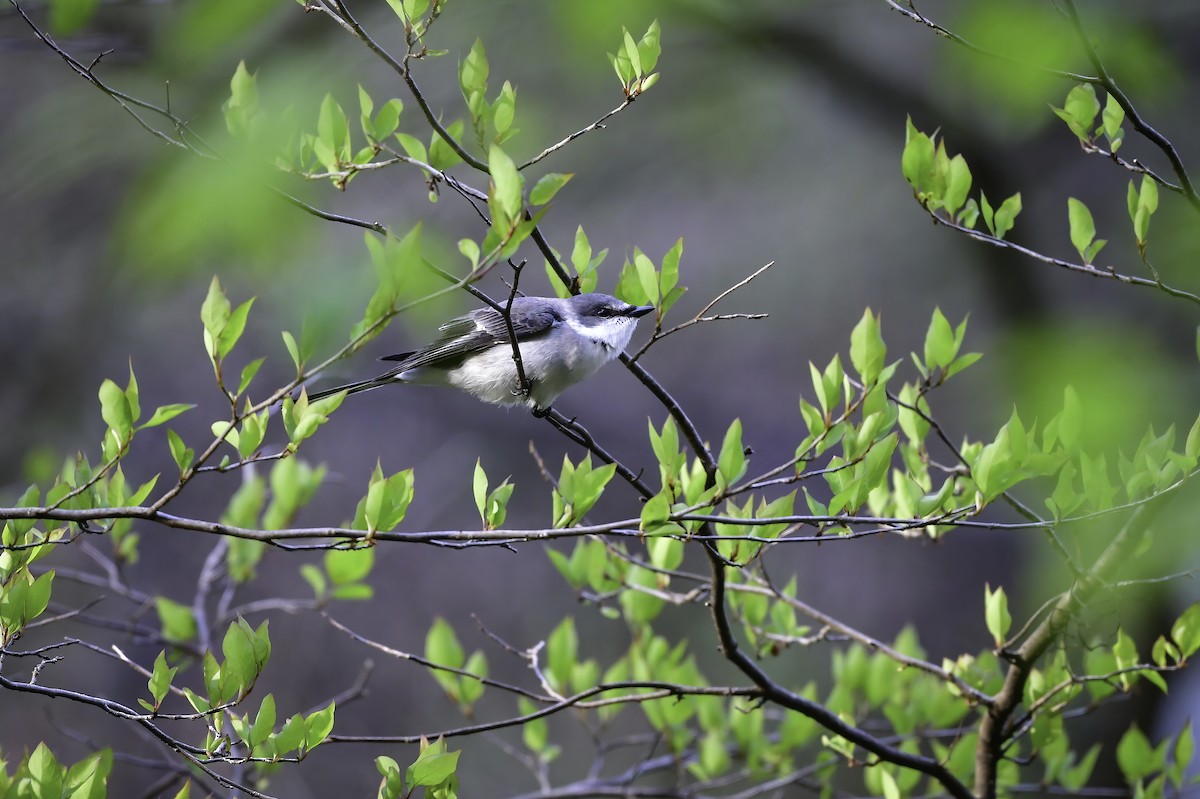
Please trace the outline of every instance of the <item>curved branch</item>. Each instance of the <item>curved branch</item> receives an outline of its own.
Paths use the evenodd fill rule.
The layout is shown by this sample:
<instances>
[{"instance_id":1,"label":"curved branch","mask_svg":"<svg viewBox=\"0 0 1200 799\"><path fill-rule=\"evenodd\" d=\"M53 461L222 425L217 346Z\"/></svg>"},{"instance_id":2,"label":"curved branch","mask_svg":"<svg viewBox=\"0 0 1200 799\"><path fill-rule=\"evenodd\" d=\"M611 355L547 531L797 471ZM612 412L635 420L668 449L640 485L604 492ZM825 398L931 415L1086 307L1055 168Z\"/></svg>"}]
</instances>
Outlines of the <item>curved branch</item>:
<instances>
[{"instance_id":1,"label":"curved branch","mask_svg":"<svg viewBox=\"0 0 1200 799\"><path fill-rule=\"evenodd\" d=\"M1180 192L1196 210L1200 210L1200 199L1179 153L1170 140L1145 121L1105 67L1095 46L1087 35L1073 0L1062 0L1063 7L1089 60L1099 77L1092 82L1103 87L1118 103L1133 127L1142 135L1162 151L1170 163L1178 179ZM1160 180L1167 188L1172 187Z\"/></svg>"}]
</instances>

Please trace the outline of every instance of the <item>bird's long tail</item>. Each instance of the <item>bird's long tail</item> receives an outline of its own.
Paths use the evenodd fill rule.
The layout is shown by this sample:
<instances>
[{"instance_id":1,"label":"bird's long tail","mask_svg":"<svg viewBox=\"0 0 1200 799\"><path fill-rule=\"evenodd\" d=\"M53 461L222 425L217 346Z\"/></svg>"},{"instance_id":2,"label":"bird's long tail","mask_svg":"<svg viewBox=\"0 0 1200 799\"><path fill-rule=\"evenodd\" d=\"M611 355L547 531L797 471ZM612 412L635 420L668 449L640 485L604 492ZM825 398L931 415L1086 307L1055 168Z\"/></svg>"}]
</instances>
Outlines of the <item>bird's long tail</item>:
<instances>
[{"instance_id":1,"label":"bird's long tail","mask_svg":"<svg viewBox=\"0 0 1200 799\"><path fill-rule=\"evenodd\" d=\"M396 381L394 374L388 374L365 380L347 384L313 393L308 394L308 400L312 402L344 391L348 394L353 394L375 389Z\"/></svg>"}]
</instances>

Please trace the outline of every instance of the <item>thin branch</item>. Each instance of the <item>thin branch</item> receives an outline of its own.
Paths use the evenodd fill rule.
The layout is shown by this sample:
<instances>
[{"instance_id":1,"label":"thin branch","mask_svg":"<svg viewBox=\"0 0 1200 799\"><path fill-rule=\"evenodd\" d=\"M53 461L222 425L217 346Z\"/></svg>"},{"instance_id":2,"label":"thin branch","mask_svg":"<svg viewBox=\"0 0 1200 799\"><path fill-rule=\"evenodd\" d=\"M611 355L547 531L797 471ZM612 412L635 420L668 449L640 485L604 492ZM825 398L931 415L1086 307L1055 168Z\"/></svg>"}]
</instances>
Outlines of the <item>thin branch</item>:
<instances>
[{"instance_id":1,"label":"thin branch","mask_svg":"<svg viewBox=\"0 0 1200 799\"><path fill-rule=\"evenodd\" d=\"M429 733L413 735L330 735L326 741L337 743L417 743L424 739L459 737L499 729L521 726L531 721L552 715L570 707L595 708L619 704L638 703L660 699L695 695L729 697L733 696L760 697L762 692L755 687L709 686L693 686L657 681L625 681L601 684L584 690L530 713L515 717ZM591 697L614 691L625 691L643 689L650 693L630 694L587 702Z\"/></svg>"},{"instance_id":2,"label":"thin branch","mask_svg":"<svg viewBox=\"0 0 1200 799\"><path fill-rule=\"evenodd\" d=\"M1102 86L1117 102L1125 113L1126 118L1135 129L1164 153L1176 174L1183 195L1196 210L1200 210L1200 199L1179 153L1170 140L1145 121L1107 70L1094 44L1085 30L1073 0L1061 0L1064 9L1089 60L1099 76L1095 83Z\"/></svg>"},{"instance_id":3,"label":"thin branch","mask_svg":"<svg viewBox=\"0 0 1200 799\"><path fill-rule=\"evenodd\" d=\"M1089 264L1080 264L1048 256L1005 239L1001 239L991 235L965 226L932 212L928 212L936 223L944 225L978 241L1004 249L1008 249L1035 260L1061 268L1098 278L1115 280L1128 285L1157 289L1171 296L1200 305L1200 296L1168 285L1152 279L1129 275L1118 272L1113 268L1101 269Z\"/></svg>"},{"instance_id":4,"label":"thin branch","mask_svg":"<svg viewBox=\"0 0 1200 799\"><path fill-rule=\"evenodd\" d=\"M1010 56L985 49L972 43L960 35L953 32L917 11L911 0L902 3L897 0L883 0L890 8L908 18L925 26L940 36L971 51L981 55L1045 74L1077 82L1097 84L1101 82L1099 78L1033 64Z\"/></svg>"},{"instance_id":5,"label":"thin branch","mask_svg":"<svg viewBox=\"0 0 1200 799\"><path fill-rule=\"evenodd\" d=\"M722 300L738 289L743 287L775 264L772 260L758 269L750 275L720 293L700 310L692 319L677 325L663 332L656 330L654 334L631 358L631 362L635 362L656 342L676 332L702 322L733 319L760 319L767 318L769 314L761 313L740 313L706 316L706 314ZM661 316L659 321L661 325Z\"/></svg>"},{"instance_id":6,"label":"thin branch","mask_svg":"<svg viewBox=\"0 0 1200 799\"><path fill-rule=\"evenodd\" d=\"M537 163L565 146L576 139L592 131L605 128L604 122L615 115L619 113L632 104L634 97L626 97L621 104L605 114L589 125L569 135L565 138L547 148L540 153L520 165L517 170L523 170Z\"/></svg>"}]
</instances>

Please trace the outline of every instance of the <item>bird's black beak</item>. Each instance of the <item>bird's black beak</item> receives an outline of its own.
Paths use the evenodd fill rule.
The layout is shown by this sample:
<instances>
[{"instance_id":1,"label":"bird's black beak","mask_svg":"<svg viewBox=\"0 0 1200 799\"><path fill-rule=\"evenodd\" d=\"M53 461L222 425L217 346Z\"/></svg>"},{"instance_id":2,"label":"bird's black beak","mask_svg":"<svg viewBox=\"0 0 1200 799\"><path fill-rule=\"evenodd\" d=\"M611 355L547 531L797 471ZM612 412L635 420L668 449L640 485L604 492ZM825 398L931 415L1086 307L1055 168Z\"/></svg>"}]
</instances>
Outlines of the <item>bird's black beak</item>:
<instances>
[{"instance_id":1,"label":"bird's black beak","mask_svg":"<svg viewBox=\"0 0 1200 799\"><path fill-rule=\"evenodd\" d=\"M634 306L627 314L632 318L639 318L654 311L655 310L654 306L649 305L645 306Z\"/></svg>"}]
</instances>

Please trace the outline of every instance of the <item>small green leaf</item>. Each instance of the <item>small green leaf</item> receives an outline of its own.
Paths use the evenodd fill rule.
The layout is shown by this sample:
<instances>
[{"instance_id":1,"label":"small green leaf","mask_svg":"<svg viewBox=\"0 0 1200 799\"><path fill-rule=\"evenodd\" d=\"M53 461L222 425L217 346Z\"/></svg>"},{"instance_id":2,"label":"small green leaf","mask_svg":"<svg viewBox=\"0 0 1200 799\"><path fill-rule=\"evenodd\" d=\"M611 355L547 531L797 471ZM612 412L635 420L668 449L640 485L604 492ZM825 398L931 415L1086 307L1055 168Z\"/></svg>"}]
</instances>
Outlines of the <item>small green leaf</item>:
<instances>
[{"instance_id":1,"label":"small green leaf","mask_svg":"<svg viewBox=\"0 0 1200 799\"><path fill-rule=\"evenodd\" d=\"M395 135L408 157L423 163L429 163L430 159L423 142L410 134L398 133Z\"/></svg>"},{"instance_id":2,"label":"small green leaf","mask_svg":"<svg viewBox=\"0 0 1200 799\"><path fill-rule=\"evenodd\" d=\"M1007 599L1003 588L999 587L993 592L989 586L985 586L985 617L987 629L992 636L997 649L1003 646L1012 621L1007 604Z\"/></svg>"},{"instance_id":3,"label":"small green leaf","mask_svg":"<svg viewBox=\"0 0 1200 799\"><path fill-rule=\"evenodd\" d=\"M1151 217L1158 207L1158 187L1156 182L1148 176L1143 176L1141 187L1131 213L1136 237L1139 245L1144 247L1148 234L1148 228ZM1129 189L1132 191L1132 181Z\"/></svg>"},{"instance_id":4,"label":"small green leaf","mask_svg":"<svg viewBox=\"0 0 1200 799\"><path fill-rule=\"evenodd\" d=\"M1080 201L1072 197L1068 201L1068 212L1071 240L1084 262L1088 264L1087 252L1095 236L1095 228L1092 216L1087 207Z\"/></svg>"},{"instance_id":5,"label":"small green leaf","mask_svg":"<svg viewBox=\"0 0 1200 799\"><path fill-rule=\"evenodd\" d=\"M1101 109L1093 87L1089 84L1078 84L1070 90L1063 108L1052 108L1056 114L1066 122L1073 133L1082 141L1086 142L1091 140L1091 132L1096 115Z\"/></svg>"},{"instance_id":6,"label":"small green leaf","mask_svg":"<svg viewBox=\"0 0 1200 799\"><path fill-rule=\"evenodd\" d=\"M1122 737L1117 746L1117 763L1130 787L1139 784L1142 779L1158 770L1161 766L1161 753L1155 751L1146 737L1136 726L1131 726Z\"/></svg>"},{"instance_id":7,"label":"small green leaf","mask_svg":"<svg viewBox=\"0 0 1200 799\"><path fill-rule=\"evenodd\" d=\"M170 450L173 458L179 469L181 475L189 469L194 459L194 451L186 446L179 435L174 430L168 429L168 441Z\"/></svg>"},{"instance_id":8,"label":"small green leaf","mask_svg":"<svg viewBox=\"0 0 1200 799\"><path fill-rule=\"evenodd\" d=\"M946 188L943 197L943 207L952 217L965 204L970 189L972 180L969 168L963 156L959 154L950 160L948 172L946 179Z\"/></svg>"},{"instance_id":9,"label":"small green leaf","mask_svg":"<svg viewBox=\"0 0 1200 799\"><path fill-rule=\"evenodd\" d=\"M415 787L425 786L430 787L440 785L455 775L460 751L433 753L431 749L426 749L407 770L408 785Z\"/></svg>"},{"instance_id":10,"label":"small green leaf","mask_svg":"<svg viewBox=\"0 0 1200 799\"><path fill-rule=\"evenodd\" d=\"M139 426L139 430L160 425L196 406L192 404L169 404L171 405L159 406L149 420Z\"/></svg>"},{"instance_id":11,"label":"small green leaf","mask_svg":"<svg viewBox=\"0 0 1200 799\"><path fill-rule=\"evenodd\" d=\"M473 478L473 494L478 511L480 515L481 521L486 522L486 510L488 479L481 465L480 459L477 458Z\"/></svg>"},{"instance_id":12,"label":"small green leaf","mask_svg":"<svg viewBox=\"0 0 1200 799\"><path fill-rule=\"evenodd\" d=\"M1200 649L1200 602L1188 607L1172 626L1171 633L1172 640L1175 642L1184 658L1189 657Z\"/></svg>"},{"instance_id":13,"label":"small green leaf","mask_svg":"<svg viewBox=\"0 0 1200 799\"><path fill-rule=\"evenodd\" d=\"M233 138L248 138L252 130L252 122L257 113L259 104L256 82L256 75L252 75L246 68L244 61L240 61L230 82L230 97L222 106L227 129Z\"/></svg>"},{"instance_id":14,"label":"small green leaf","mask_svg":"<svg viewBox=\"0 0 1200 799\"><path fill-rule=\"evenodd\" d=\"M948 367L957 354L957 349L954 332L950 324L939 308L935 308L932 319L925 338L924 353L926 367L931 370Z\"/></svg>"},{"instance_id":15,"label":"small green leaf","mask_svg":"<svg viewBox=\"0 0 1200 799\"><path fill-rule=\"evenodd\" d=\"M477 38L467 56L460 65L459 74L460 87L465 98L469 97L472 93L486 91L489 74L489 67L482 41Z\"/></svg>"},{"instance_id":16,"label":"small green leaf","mask_svg":"<svg viewBox=\"0 0 1200 799\"><path fill-rule=\"evenodd\" d=\"M326 553L324 561L325 570L334 586L356 583L366 578L370 573L374 564L374 548L367 547L353 550L330 550Z\"/></svg>"},{"instance_id":17,"label":"small green leaf","mask_svg":"<svg viewBox=\"0 0 1200 799\"><path fill-rule=\"evenodd\" d=\"M850 359L865 385L871 386L879 377L882 371L886 352L886 347L881 335L879 321L868 308L859 322L851 333Z\"/></svg>"},{"instance_id":18,"label":"small green leaf","mask_svg":"<svg viewBox=\"0 0 1200 799\"><path fill-rule=\"evenodd\" d=\"M101 414L103 419L117 435L120 441L125 442L132 432L134 417L130 404L125 392L112 380L106 379L102 384L99 390L99 398L101 402Z\"/></svg>"},{"instance_id":19,"label":"small green leaf","mask_svg":"<svg viewBox=\"0 0 1200 799\"><path fill-rule=\"evenodd\" d=\"M273 695L268 693L263 698L250 730L247 742L252 750L267 739L274 730L276 719L276 707Z\"/></svg>"},{"instance_id":20,"label":"small green leaf","mask_svg":"<svg viewBox=\"0 0 1200 799\"><path fill-rule=\"evenodd\" d=\"M999 238L1003 239L1006 233L1012 229L1016 217L1022 209L1022 200L1019 192L1006 199L996 211L994 219L995 225L994 233Z\"/></svg>"},{"instance_id":21,"label":"small green leaf","mask_svg":"<svg viewBox=\"0 0 1200 799\"><path fill-rule=\"evenodd\" d=\"M239 397L244 394L265 360L265 357L261 357L246 364L241 373L238 390L236 394Z\"/></svg>"},{"instance_id":22,"label":"small green leaf","mask_svg":"<svg viewBox=\"0 0 1200 799\"><path fill-rule=\"evenodd\" d=\"M740 419L735 419L730 425L726 432L718 458L718 473L722 479L724 486L729 487L746 472L746 459L742 441L742 424Z\"/></svg>"},{"instance_id":23,"label":"small green leaf","mask_svg":"<svg viewBox=\"0 0 1200 799\"><path fill-rule=\"evenodd\" d=\"M438 617L430 628L426 638L425 655L428 660L438 665L453 668L462 668L465 661L465 656L452 627L443 619Z\"/></svg>"},{"instance_id":24,"label":"small green leaf","mask_svg":"<svg viewBox=\"0 0 1200 799\"><path fill-rule=\"evenodd\" d=\"M163 638L167 641L173 643L185 643L194 639L197 634L197 627L195 619L190 608L167 598L159 596L155 600L155 606L162 628Z\"/></svg>"},{"instance_id":25,"label":"small green leaf","mask_svg":"<svg viewBox=\"0 0 1200 799\"><path fill-rule=\"evenodd\" d=\"M575 667L578 651L578 638L573 618L568 615L551 633L547 639L546 656L547 677L552 688L560 692L568 691L571 671Z\"/></svg>"},{"instance_id":26,"label":"small green leaf","mask_svg":"<svg viewBox=\"0 0 1200 799\"><path fill-rule=\"evenodd\" d=\"M335 703L331 702L327 707L311 714L304 720L305 728L304 743L306 750L311 750L324 741L328 737L334 726Z\"/></svg>"},{"instance_id":27,"label":"small green leaf","mask_svg":"<svg viewBox=\"0 0 1200 799\"><path fill-rule=\"evenodd\" d=\"M546 205L555 195L574 175L569 173L548 173L539 179L530 193L530 204L535 205Z\"/></svg>"},{"instance_id":28,"label":"small green leaf","mask_svg":"<svg viewBox=\"0 0 1200 799\"><path fill-rule=\"evenodd\" d=\"M1118 150L1123 140L1123 133L1121 126L1126 114L1112 93L1108 93L1102 116L1102 128L1110 143L1110 150L1114 153Z\"/></svg>"},{"instance_id":29,"label":"small green leaf","mask_svg":"<svg viewBox=\"0 0 1200 799\"><path fill-rule=\"evenodd\" d=\"M169 690L174 677L180 667L168 667L165 655L165 651L161 651L155 661L151 677L148 682L148 687L154 700L153 708L156 709L160 706Z\"/></svg>"},{"instance_id":30,"label":"small green leaf","mask_svg":"<svg viewBox=\"0 0 1200 799\"><path fill-rule=\"evenodd\" d=\"M522 211L523 178L512 161L499 146L493 145L490 149L488 162L492 183L491 197L497 210L503 213L505 224L511 225L518 217Z\"/></svg>"}]
</instances>

